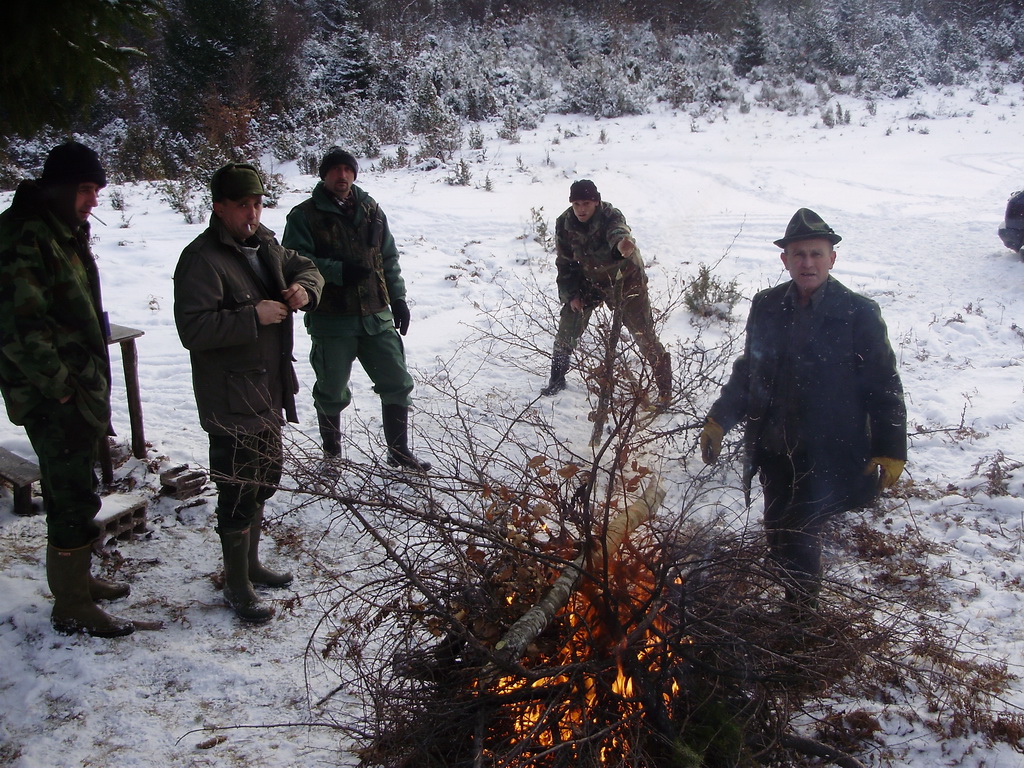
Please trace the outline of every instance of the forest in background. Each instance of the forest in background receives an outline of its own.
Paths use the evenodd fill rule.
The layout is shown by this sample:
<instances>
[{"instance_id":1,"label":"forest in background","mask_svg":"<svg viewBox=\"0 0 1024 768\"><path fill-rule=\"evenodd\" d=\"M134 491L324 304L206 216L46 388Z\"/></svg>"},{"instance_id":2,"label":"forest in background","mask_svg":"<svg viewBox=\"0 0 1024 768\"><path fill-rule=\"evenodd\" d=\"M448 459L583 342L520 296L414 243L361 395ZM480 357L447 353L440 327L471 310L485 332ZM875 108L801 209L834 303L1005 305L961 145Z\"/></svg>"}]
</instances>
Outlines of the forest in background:
<instances>
[{"instance_id":1,"label":"forest in background","mask_svg":"<svg viewBox=\"0 0 1024 768\"><path fill-rule=\"evenodd\" d=\"M549 114L572 113L601 118L644 113L660 102L706 120L727 109L765 108L813 115L829 126L848 120L841 98L906 98L923 88L972 84L980 98L1024 77L1024 0L762 0L636 0L552 1L354 0L61 0L56 4L18 2L0 15L23 43L0 53L3 69L0 105L0 189L37 172L48 148L72 136L98 149L115 181L162 180L183 185L169 195L187 198L223 161L259 158L265 163L296 161L309 172L327 147L342 143L361 158L378 159L383 166L450 162L460 150L482 147L481 121L495 122L498 135L511 141ZM32 88L50 88L45 99Z\"/></svg>"}]
</instances>

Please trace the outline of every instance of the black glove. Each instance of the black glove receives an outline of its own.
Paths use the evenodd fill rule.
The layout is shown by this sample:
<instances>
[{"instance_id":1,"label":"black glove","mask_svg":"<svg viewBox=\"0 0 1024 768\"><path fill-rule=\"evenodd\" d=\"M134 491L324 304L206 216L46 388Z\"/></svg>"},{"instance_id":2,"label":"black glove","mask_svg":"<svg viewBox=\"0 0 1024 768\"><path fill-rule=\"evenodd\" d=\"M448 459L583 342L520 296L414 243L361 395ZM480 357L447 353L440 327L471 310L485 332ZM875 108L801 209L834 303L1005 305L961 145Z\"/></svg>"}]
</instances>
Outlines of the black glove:
<instances>
[{"instance_id":1,"label":"black glove","mask_svg":"<svg viewBox=\"0 0 1024 768\"><path fill-rule=\"evenodd\" d=\"M372 274L372 270L363 264L356 262L350 262L346 261L342 263L342 280L344 285L354 285L363 281Z\"/></svg>"},{"instance_id":2,"label":"black glove","mask_svg":"<svg viewBox=\"0 0 1024 768\"><path fill-rule=\"evenodd\" d=\"M409 327L411 316L409 308L405 300L396 299L391 302L391 312L392 310L395 325L402 337L406 335Z\"/></svg>"}]
</instances>

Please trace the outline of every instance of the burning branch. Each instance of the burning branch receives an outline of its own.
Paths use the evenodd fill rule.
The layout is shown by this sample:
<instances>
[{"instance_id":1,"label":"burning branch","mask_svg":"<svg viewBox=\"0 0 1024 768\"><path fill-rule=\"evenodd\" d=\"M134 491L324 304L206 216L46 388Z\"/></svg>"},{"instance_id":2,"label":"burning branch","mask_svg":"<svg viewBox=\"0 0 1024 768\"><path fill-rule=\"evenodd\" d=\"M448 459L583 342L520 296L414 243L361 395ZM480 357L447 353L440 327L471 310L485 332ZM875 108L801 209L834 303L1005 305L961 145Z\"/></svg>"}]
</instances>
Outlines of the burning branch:
<instances>
[{"instance_id":1,"label":"burning branch","mask_svg":"<svg viewBox=\"0 0 1024 768\"><path fill-rule=\"evenodd\" d=\"M558 612L564 609L584 573L583 567L588 558L588 553L585 549L559 576L541 600L521 617L495 646L495 654L500 665L515 663L523 654L528 645L532 642L547 628ZM605 533L603 552L612 553L618 550L628 536L639 526L651 518L664 499L665 493L659 478L652 478L646 485L641 497L633 502L610 522ZM485 677L493 670L485 670Z\"/></svg>"}]
</instances>

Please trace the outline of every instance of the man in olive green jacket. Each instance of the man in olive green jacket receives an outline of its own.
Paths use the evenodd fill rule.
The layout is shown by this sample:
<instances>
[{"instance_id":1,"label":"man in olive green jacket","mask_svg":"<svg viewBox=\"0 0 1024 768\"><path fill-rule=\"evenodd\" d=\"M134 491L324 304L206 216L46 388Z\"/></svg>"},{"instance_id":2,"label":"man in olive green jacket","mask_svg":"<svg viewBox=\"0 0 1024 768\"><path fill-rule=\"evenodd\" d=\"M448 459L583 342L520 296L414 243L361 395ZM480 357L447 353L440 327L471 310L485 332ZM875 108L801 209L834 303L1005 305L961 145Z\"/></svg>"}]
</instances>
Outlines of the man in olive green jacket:
<instances>
[{"instance_id":1,"label":"man in olive green jacket","mask_svg":"<svg viewBox=\"0 0 1024 768\"><path fill-rule=\"evenodd\" d=\"M352 402L349 379L353 362L359 360L381 400L383 423L389 464L423 472L431 466L413 455L408 442L408 419L414 381L408 372L402 339L409 329L410 316L397 248L385 215L375 200L354 183L359 169L353 155L336 146L326 153L319 170L320 179L311 196L289 212L282 243L313 260L325 278L324 297L316 311L307 314L305 321L312 342L310 360L317 378L313 393L325 455L329 457L340 455L340 412Z\"/></svg>"},{"instance_id":2,"label":"man in olive green jacket","mask_svg":"<svg viewBox=\"0 0 1024 768\"><path fill-rule=\"evenodd\" d=\"M265 188L257 170L251 164L229 163L212 175L211 186L214 210L209 227L182 251L174 276L174 315L181 343L190 351L194 389L202 427L209 433L211 470L218 488L217 517L225 564L224 597L241 619L257 624L271 619L274 611L259 600L252 586L284 587L292 582L291 574L272 571L259 562L258 551L264 506L280 482L283 456L281 428L285 419L296 422L295 397L299 385L292 365L292 312L316 308L324 282L310 260L279 245L270 230L260 224Z\"/></svg>"},{"instance_id":3,"label":"man in olive green jacket","mask_svg":"<svg viewBox=\"0 0 1024 768\"><path fill-rule=\"evenodd\" d=\"M11 421L24 427L38 459L47 521L47 579L55 601L50 623L60 632L109 637L127 635L136 629L133 622L109 615L95 604L96 599L112 599L129 595L129 585L102 581L91 575L91 550L101 531L93 520L100 507L95 470L99 441L107 438L110 416L110 373L107 346L108 331L101 302L99 276L89 245L89 215L107 178L95 151L71 141L53 148L47 157L41 179L20 183L10 208L0 215L0 385Z\"/></svg>"}]
</instances>

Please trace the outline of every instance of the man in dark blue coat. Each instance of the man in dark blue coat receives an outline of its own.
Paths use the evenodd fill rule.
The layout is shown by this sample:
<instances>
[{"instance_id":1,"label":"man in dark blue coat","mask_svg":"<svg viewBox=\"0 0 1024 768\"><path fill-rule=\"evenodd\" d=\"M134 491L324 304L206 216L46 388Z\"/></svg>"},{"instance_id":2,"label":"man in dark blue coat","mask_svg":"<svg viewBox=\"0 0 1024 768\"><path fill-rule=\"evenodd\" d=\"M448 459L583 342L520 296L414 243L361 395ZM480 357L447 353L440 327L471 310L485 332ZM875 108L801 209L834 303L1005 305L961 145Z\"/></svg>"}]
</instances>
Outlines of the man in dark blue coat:
<instances>
[{"instance_id":1,"label":"man in dark blue coat","mask_svg":"<svg viewBox=\"0 0 1024 768\"><path fill-rule=\"evenodd\" d=\"M708 414L700 440L703 461L710 464L717 462L724 433L745 419L746 485L757 472L764 491L764 519L770 551L783 570L788 603L798 606L814 606L820 582L822 529L829 516L870 503L880 489L892 487L902 472L907 458L905 405L900 377L878 304L850 290L829 275L837 257L833 246L842 239L814 212L803 207L792 217L784 237L775 241L791 280L755 295L747 323L745 351L735 362L730 378Z\"/></svg>"}]
</instances>

